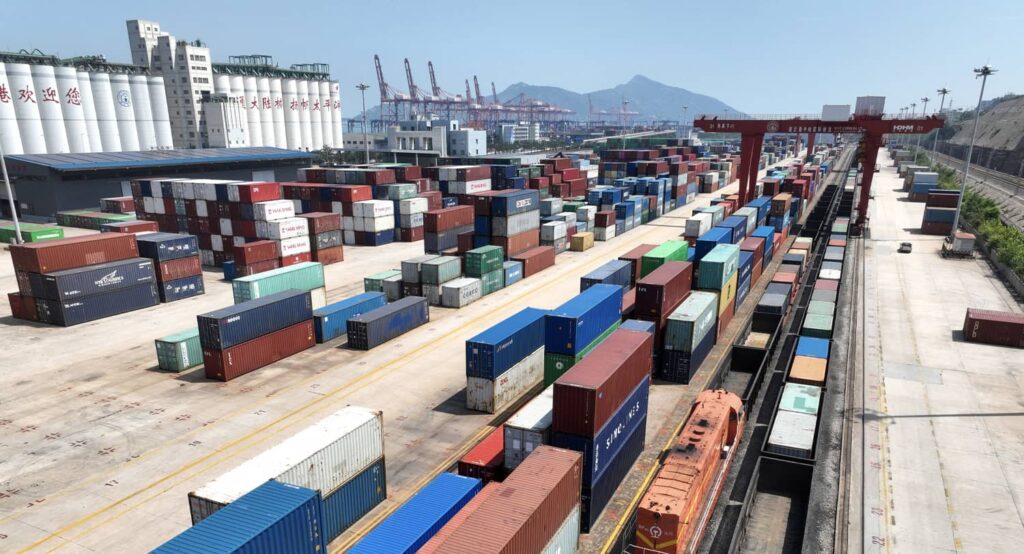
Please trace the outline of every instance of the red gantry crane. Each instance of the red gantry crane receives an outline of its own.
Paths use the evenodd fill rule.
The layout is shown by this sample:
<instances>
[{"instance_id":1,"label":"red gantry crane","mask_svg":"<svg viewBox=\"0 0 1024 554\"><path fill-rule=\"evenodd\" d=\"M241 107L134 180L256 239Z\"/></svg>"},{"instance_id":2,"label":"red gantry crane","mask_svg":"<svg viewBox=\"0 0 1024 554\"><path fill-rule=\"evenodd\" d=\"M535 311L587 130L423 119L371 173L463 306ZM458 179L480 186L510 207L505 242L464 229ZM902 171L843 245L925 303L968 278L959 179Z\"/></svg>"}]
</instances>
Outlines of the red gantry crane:
<instances>
[{"instance_id":1,"label":"red gantry crane","mask_svg":"<svg viewBox=\"0 0 1024 554\"><path fill-rule=\"evenodd\" d=\"M741 134L740 205L745 204L751 200L758 171L758 162L766 133L809 135L808 145L813 148L815 133L861 134L861 155L862 178L856 225L862 228L866 221L868 202L879 149L883 143L883 136L890 134L921 134L944 127L944 116L938 115L905 118L877 115L855 115L846 121L825 121L813 118L791 117L747 119L724 119L716 116L702 115L693 121L693 126L707 132Z\"/></svg>"}]
</instances>

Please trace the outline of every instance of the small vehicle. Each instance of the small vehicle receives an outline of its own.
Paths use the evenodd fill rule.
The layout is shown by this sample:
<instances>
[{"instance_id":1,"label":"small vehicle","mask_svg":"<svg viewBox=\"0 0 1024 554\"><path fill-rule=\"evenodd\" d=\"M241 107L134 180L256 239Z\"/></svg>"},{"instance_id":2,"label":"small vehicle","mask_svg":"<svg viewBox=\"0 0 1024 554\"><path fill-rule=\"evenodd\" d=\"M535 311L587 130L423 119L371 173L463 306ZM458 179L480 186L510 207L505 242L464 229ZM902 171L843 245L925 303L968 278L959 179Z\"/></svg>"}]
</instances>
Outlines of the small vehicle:
<instances>
[{"instance_id":1,"label":"small vehicle","mask_svg":"<svg viewBox=\"0 0 1024 554\"><path fill-rule=\"evenodd\" d=\"M945 258L973 258L973 251L976 238L974 234L957 231L954 238L946 237L943 242L940 255Z\"/></svg>"},{"instance_id":2,"label":"small vehicle","mask_svg":"<svg viewBox=\"0 0 1024 554\"><path fill-rule=\"evenodd\" d=\"M899 253L911 253L912 249L912 243L908 242L901 242L899 247L898 250Z\"/></svg>"}]
</instances>

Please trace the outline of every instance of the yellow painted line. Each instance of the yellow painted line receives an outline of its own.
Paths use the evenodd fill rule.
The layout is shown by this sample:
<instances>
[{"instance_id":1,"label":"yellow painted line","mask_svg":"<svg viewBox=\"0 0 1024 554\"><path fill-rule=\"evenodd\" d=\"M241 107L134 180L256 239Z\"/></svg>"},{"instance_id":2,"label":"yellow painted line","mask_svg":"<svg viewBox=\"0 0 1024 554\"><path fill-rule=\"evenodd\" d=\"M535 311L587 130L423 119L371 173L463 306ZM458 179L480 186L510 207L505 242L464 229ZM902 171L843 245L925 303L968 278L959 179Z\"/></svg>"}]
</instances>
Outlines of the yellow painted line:
<instances>
[{"instance_id":1,"label":"yellow painted line","mask_svg":"<svg viewBox=\"0 0 1024 554\"><path fill-rule=\"evenodd\" d=\"M352 387L375 376L382 375L387 369L400 367L417 353L438 348L443 342L431 341L400 357L392 360L323 395L263 426L254 430L199 458L188 463L159 479L118 500L113 502L54 531L17 552L27 552L55 539L61 539L69 542L122 517L125 513L117 514L67 540L63 535L103 515L150 490L218 455L222 454L279 424L307 411L323 402ZM448 334L458 333L486 318L492 317L496 311L503 309L560 281L549 280L521 297L514 296L486 313L474 318L451 330ZM318 374L280 390L278 394L292 390L308 382L323 377ZM585 270L606 262L606 258L598 258L590 262L581 264L579 268ZM658 231L664 227L651 227L639 236L629 238L642 239ZM219 419L218 423L249 409L249 406ZM635 243L623 243L621 252L625 252L634 247ZM78 489L103 478L99 477L82 483ZM235 458L242 453L236 453L218 462L218 464ZM162 448L161 446L142 455L147 456ZM193 430L209 429L213 424ZM253 444L260 444L270 438L266 438ZM180 443L180 437L172 441L176 444ZM249 405L254 406L259 404L262 400ZM161 490L154 497L166 491ZM66 543L54 548L63 547Z\"/></svg>"}]
</instances>

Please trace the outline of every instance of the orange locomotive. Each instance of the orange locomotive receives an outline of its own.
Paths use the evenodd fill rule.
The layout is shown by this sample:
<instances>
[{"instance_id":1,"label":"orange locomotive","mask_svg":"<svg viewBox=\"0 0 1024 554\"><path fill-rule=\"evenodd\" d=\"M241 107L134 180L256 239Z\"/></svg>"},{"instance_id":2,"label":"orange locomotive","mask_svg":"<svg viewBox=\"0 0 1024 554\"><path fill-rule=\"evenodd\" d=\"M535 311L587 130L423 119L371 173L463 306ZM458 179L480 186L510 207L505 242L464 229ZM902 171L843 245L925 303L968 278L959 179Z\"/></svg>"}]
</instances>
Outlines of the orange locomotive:
<instances>
[{"instance_id":1,"label":"orange locomotive","mask_svg":"<svg viewBox=\"0 0 1024 554\"><path fill-rule=\"evenodd\" d=\"M635 543L639 552L656 552L671 554L696 552L707 524L713 512L739 441L745 417L741 398L724 390L708 390L700 393L692 408L685 426L659 472L637 508L637 526Z\"/></svg>"}]
</instances>

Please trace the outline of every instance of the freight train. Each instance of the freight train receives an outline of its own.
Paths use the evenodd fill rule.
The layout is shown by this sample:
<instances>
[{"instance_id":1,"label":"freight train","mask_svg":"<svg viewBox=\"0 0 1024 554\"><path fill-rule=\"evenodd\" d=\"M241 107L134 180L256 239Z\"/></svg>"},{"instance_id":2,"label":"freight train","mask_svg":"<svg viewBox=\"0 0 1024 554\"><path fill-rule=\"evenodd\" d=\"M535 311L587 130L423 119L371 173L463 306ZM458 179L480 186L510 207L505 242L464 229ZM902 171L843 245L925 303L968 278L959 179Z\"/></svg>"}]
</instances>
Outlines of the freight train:
<instances>
[{"instance_id":1,"label":"freight train","mask_svg":"<svg viewBox=\"0 0 1024 554\"><path fill-rule=\"evenodd\" d=\"M713 512L740 439L745 418L742 400L734 394L723 390L708 390L700 393L673 448L638 506L635 542L646 553L657 552L667 554L687 553L696 551Z\"/></svg>"}]
</instances>

